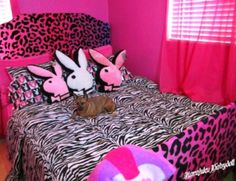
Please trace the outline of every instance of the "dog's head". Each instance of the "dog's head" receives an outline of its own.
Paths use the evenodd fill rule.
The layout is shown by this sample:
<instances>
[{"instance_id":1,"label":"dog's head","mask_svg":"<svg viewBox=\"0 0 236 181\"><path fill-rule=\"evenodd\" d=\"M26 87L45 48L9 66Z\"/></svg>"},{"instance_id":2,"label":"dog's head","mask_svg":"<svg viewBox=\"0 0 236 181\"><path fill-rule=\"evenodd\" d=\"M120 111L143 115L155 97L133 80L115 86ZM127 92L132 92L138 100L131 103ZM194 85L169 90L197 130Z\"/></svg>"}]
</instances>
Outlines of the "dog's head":
<instances>
[{"instance_id":1,"label":"dog's head","mask_svg":"<svg viewBox=\"0 0 236 181\"><path fill-rule=\"evenodd\" d=\"M88 95L86 94L83 96L76 96L75 101L76 99L76 104L79 111L81 111L85 109L86 105L88 102Z\"/></svg>"}]
</instances>

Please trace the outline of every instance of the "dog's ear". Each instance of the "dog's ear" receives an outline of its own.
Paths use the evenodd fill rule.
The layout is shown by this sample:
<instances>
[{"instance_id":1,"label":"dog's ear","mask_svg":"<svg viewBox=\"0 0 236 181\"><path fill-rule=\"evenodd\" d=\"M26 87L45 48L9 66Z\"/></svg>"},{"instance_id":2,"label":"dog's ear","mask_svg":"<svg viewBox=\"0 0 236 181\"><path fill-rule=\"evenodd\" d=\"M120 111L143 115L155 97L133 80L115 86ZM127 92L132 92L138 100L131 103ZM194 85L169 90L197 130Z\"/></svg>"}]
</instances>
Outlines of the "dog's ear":
<instances>
[{"instance_id":1,"label":"dog's ear","mask_svg":"<svg viewBox=\"0 0 236 181\"><path fill-rule=\"evenodd\" d=\"M85 91L84 96L85 100L88 101L88 95Z\"/></svg>"},{"instance_id":2,"label":"dog's ear","mask_svg":"<svg viewBox=\"0 0 236 181\"><path fill-rule=\"evenodd\" d=\"M73 99L76 100L77 100L77 97L79 97L75 94L73 94Z\"/></svg>"}]
</instances>

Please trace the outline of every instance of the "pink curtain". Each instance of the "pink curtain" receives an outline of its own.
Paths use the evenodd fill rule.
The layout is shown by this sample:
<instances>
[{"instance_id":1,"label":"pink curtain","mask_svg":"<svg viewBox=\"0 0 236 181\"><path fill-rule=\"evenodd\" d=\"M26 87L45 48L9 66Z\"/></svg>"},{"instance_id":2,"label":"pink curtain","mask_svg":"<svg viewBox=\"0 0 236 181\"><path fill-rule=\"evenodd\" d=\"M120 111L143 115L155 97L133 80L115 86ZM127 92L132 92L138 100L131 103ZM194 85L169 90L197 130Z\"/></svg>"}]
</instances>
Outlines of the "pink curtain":
<instances>
[{"instance_id":1,"label":"pink curtain","mask_svg":"<svg viewBox=\"0 0 236 181\"><path fill-rule=\"evenodd\" d=\"M186 15L186 7L188 14L192 9L195 13L188 17L185 16L181 18L175 17L175 21L172 21L172 30L170 38L163 42L160 77L160 88L162 92L167 92L186 95L196 101L209 102L224 105L236 100L236 5L235 0L228 0L226 1L220 0L204 1L201 5L196 5L193 1L187 5L180 4L178 7L175 7L175 13L184 14ZM203 14L195 17L196 12L200 12L195 8L204 8L199 11ZM222 9L222 4L227 2L232 2L227 4ZM175 0L173 1L184 2L183 0ZM196 24L201 25L196 28L195 29ZM214 7L211 3L214 2ZM209 24L209 18L211 21Z\"/></svg>"}]
</instances>

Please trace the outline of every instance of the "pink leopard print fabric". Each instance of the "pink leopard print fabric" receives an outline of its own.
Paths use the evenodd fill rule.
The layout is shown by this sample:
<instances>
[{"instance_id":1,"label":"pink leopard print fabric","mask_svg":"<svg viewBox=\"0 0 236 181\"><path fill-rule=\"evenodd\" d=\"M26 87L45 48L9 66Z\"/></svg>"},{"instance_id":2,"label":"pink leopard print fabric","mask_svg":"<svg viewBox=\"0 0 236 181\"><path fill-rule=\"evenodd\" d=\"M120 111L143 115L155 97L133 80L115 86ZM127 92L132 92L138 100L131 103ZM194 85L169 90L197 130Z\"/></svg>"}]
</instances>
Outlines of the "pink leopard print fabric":
<instances>
[{"instance_id":1,"label":"pink leopard print fabric","mask_svg":"<svg viewBox=\"0 0 236 181\"><path fill-rule=\"evenodd\" d=\"M236 103L231 103L231 104L217 112L211 116L198 122L177 135L159 145L153 150L157 152L161 152L169 161L171 163L177 168L177 173L168 180L177 181L185 180L196 181L198 180L203 181L221 181L223 176L229 169L233 169L233 164L235 167L236 153L236 138ZM218 165L223 164L227 164L228 161L233 163L230 165L229 163L225 170L224 168Z\"/></svg>"},{"instance_id":2,"label":"pink leopard print fabric","mask_svg":"<svg viewBox=\"0 0 236 181\"><path fill-rule=\"evenodd\" d=\"M93 48L108 44L110 44L110 28L109 24L94 18L89 15L77 13L47 13L43 14L25 14L18 16L10 22L0 26L0 59L4 60L7 59L13 59L23 57L28 57L42 54L46 52L54 53L56 49L60 50L70 56L74 57L74 52L80 48Z\"/></svg>"}]
</instances>

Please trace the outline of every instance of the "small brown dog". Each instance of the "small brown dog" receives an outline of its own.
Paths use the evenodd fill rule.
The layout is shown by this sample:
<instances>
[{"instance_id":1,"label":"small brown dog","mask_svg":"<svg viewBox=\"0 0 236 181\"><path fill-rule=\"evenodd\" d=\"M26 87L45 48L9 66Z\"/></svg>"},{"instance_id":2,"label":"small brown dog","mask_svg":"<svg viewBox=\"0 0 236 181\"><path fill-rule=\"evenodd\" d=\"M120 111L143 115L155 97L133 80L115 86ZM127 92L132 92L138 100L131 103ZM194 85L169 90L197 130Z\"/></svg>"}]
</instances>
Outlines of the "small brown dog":
<instances>
[{"instance_id":1,"label":"small brown dog","mask_svg":"<svg viewBox=\"0 0 236 181\"><path fill-rule=\"evenodd\" d=\"M75 100L76 102L77 108L74 113L72 117L72 118L76 118L74 117L79 116L87 118L92 118L97 116L101 113L112 113L116 110L116 106L112 99L109 97L105 95L102 95L88 98L88 95L86 94L83 96L76 96Z\"/></svg>"}]
</instances>

